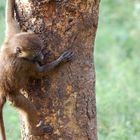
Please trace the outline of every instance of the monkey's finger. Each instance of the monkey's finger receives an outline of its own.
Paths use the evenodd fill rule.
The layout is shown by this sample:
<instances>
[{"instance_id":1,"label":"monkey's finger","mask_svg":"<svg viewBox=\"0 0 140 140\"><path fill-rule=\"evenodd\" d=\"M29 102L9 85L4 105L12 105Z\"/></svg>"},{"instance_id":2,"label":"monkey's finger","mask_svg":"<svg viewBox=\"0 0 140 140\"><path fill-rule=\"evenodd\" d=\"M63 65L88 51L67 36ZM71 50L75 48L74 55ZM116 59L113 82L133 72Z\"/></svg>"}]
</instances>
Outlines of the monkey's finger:
<instances>
[{"instance_id":1,"label":"monkey's finger","mask_svg":"<svg viewBox=\"0 0 140 140\"><path fill-rule=\"evenodd\" d=\"M70 52L68 56L68 58L69 58L73 57L74 53L75 52Z\"/></svg>"},{"instance_id":2,"label":"monkey's finger","mask_svg":"<svg viewBox=\"0 0 140 140\"><path fill-rule=\"evenodd\" d=\"M70 52L67 52L64 54L63 55L64 58L68 58L72 57L74 53L72 51L68 51Z\"/></svg>"},{"instance_id":3,"label":"monkey's finger","mask_svg":"<svg viewBox=\"0 0 140 140\"><path fill-rule=\"evenodd\" d=\"M61 55L66 56L72 53L72 51L68 50L66 51Z\"/></svg>"},{"instance_id":4,"label":"monkey's finger","mask_svg":"<svg viewBox=\"0 0 140 140\"><path fill-rule=\"evenodd\" d=\"M69 53L65 58L64 61L71 61L73 58L74 53L73 52Z\"/></svg>"}]
</instances>

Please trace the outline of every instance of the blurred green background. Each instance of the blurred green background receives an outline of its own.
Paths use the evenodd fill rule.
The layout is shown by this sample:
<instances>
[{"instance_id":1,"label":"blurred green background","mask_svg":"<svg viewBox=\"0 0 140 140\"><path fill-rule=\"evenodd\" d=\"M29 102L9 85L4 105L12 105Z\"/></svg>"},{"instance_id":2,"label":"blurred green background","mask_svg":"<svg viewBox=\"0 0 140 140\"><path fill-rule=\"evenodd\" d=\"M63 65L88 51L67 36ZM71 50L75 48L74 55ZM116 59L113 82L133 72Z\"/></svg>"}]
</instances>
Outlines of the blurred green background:
<instances>
[{"instance_id":1,"label":"blurred green background","mask_svg":"<svg viewBox=\"0 0 140 140\"><path fill-rule=\"evenodd\" d=\"M99 140L140 140L140 41L140 0L102 0L100 7L100 15L99 26L96 39L95 55L96 65L96 70L97 80L96 84L97 104L98 131Z\"/></svg>"},{"instance_id":2,"label":"blurred green background","mask_svg":"<svg viewBox=\"0 0 140 140\"><path fill-rule=\"evenodd\" d=\"M140 42L139 44L140 37L140 0L119 0L115 1L111 0L102 0L100 7L100 17L98 30L96 38L95 49L96 71L97 80L96 81L97 114L98 126L98 134L99 140L140 140L140 94L139 96L140 89ZM17 113L8 105L6 105L4 111L5 120L6 128L6 133L9 140L19 140L20 138L19 121ZM4 35L4 30L5 26L4 19L4 5L5 1L0 1L0 44L2 43Z\"/></svg>"}]
</instances>

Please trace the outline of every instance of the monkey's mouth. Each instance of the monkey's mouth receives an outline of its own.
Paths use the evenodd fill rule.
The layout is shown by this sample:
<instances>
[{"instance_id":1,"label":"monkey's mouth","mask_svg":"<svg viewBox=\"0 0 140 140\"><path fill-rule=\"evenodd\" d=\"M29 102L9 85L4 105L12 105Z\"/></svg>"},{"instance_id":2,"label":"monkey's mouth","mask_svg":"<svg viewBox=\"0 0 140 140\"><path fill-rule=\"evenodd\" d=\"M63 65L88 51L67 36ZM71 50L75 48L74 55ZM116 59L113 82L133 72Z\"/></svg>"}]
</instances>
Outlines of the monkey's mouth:
<instances>
[{"instance_id":1,"label":"monkey's mouth","mask_svg":"<svg viewBox=\"0 0 140 140\"><path fill-rule=\"evenodd\" d=\"M38 57L36 57L32 60L34 63L38 63L40 66L43 65L43 60L41 59L37 56Z\"/></svg>"},{"instance_id":2,"label":"monkey's mouth","mask_svg":"<svg viewBox=\"0 0 140 140\"><path fill-rule=\"evenodd\" d=\"M43 64L44 63L40 61L36 61L41 67Z\"/></svg>"}]
</instances>

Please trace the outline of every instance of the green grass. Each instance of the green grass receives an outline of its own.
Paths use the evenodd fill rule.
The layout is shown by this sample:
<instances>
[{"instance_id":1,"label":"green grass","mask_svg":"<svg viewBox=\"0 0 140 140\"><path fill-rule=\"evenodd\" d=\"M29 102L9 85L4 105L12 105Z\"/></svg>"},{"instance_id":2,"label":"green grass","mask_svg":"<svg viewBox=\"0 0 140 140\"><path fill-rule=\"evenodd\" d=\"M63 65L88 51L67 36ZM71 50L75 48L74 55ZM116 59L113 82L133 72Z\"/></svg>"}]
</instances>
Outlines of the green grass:
<instances>
[{"instance_id":1,"label":"green grass","mask_svg":"<svg viewBox=\"0 0 140 140\"><path fill-rule=\"evenodd\" d=\"M98 130L98 134L99 140L140 140L140 134L140 96L139 94L140 90L140 50L139 44L140 32L140 0L119 0L115 1L109 0L102 0L100 7L100 17L98 31L96 39L95 57L96 63L96 70L97 80L96 84L97 102L97 110ZM4 110L4 116L6 128L7 136L9 140L20 140L19 121L17 113L10 107L7 104ZM1 45L4 35L4 26L5 28L4 19L4 5L5 1L0 1L0 43Z\"/></svg>"}]
</instances>

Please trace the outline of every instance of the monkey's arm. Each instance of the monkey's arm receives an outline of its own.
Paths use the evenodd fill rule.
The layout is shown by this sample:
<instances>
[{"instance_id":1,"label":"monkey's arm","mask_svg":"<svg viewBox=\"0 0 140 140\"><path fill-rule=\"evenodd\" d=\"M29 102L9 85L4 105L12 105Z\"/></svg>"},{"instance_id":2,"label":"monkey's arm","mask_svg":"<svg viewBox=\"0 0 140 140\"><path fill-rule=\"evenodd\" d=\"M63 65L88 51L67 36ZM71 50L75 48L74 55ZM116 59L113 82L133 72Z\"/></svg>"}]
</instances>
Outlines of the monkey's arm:
<instances>
[{"instance_id":1,"label":"monkey's arm","mask_svg":"<svg viewBox=\"0 0 140 140\"><path fill-rule=\"evenodd\" d=\"M5 14L6 18L5 16L6 28L6 40L8 40L14 35L17 33L21 32L20 31L19 25L17 23L14 17L14 10L15 4L15 0L7 0L6 3L6 9Z\"/></svg>"},{"instance_id":2,"label":"monkey's arm","mask_svg":"<svg viewBox=\"0 0 140 140\"><path fill-rule=\"evenodd\" d=\"M44 74L42 73L46 73L51 70L57 66L61 63L69 61L72 59L73 53L72 51L67 51L63 53L59 58L52 62L48 64L41 66L37 63L37 68L38 72Z\"/></svg>"}]
</instances>

